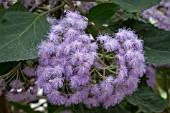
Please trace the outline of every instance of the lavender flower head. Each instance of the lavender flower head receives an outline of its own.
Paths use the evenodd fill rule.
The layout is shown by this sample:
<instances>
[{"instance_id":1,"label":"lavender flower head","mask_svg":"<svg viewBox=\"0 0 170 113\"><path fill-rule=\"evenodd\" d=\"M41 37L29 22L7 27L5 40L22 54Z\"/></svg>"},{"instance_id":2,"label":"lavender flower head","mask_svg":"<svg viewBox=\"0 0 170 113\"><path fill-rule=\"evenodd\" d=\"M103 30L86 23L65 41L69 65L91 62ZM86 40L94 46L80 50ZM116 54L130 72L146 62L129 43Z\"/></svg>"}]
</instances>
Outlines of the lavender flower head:
<instances>
[{"instance_id":1,"label":"lavender flower head","mask_svg":"<svg viewBox=\"0 0 170 113\"><path fill-rule=\"evenodd\" d=\"M84 87L89 83L90 77L90 69L94 61L97 57L97 52L96 54L97 45L93 42L93 39L91 35L85 33L84 31L87 26L87 19L79 14L78 12L72 12L68 11L65 17L56 24L51 27L51 31L47 40L42 42L39 46L39 58L40 64L37 70L37 72L38 78L37 83L44 91L51 103L59 105L67 105L79 103L83 101L81 95L80 87ZM67 90L64 88L69 88L66 92L60 91L63 90ZM78 96L74 97L74 95L80 95L79 99Z\"/></svg>"},{"instance_id":2,"label":"lavender flower head","mask_svg":"<svg viewBox=\"0 0 170 113\"><path fill-rule=\"evenodd\" d=\"M23 80L19 79L21 78L18 78L20 75L18 75L17 74L17 79L13 79L9 84L11 88L9 89L11 90L6 91L6 97L9 101L18 102L26 102L26 101L28 102L33 101L37 99L37 95L38 89L37 85L35 83L35 79L36 81L35 76L36 78L35 74L35 70L33 68L26 66L25 66L23 71L20 70L22 75L20 76L23 77Z\"/></svg>"},{"instance_id":3,"label":"lavender flower head","mask_svg":"<svg viewBox=\"0 0 170 113\"><path fill-rule=\"evenodd\" d=\"M79 7L83 10L81 11L87 12L93 7L97 5L97 3L95 2L80 2L80 3Z\"/></svg>"},{"instance_id":4,"label":"lavender flower head","mask_svg":"<svg viewBox=\"0 0 170 113\"><path fill-rule=\"evenodd\" d=\"M34 9L40 5L40 3L41 5L44 0L22 0L25 6L26 7L30 9Z\"/></svg>"},{"instance_id":5,"label":"lavender flower head","mask_svg":"<svg viewBox=\"0 0 170 113\"><path fill-rule=\"evenodd\" d=\"M109 35L99 35L96 41L91 35L86 33L85 30L88 24L87 19L79 14L79 12L74 12L68 11L63 19L58 21L58 23L53 25L52 26L47 40L42 41L38 46L39 50L39 64L37 70L37 77L38 77L36 82L39 87L42 88L49 101L53 104L58 105L63 105L67 106L82 103L89 107L96 107L102 105L106 108L113 106L117 104L123 100L126 95L130 95L136 90L141 77L145 72L145 61L143 53L143 41L139 39L137 35L133 31L124 29L119 29L113 38Z\"/></svg>"},{"instance_id":6,"label":"lavender flower head","mask_svg":"<svg viewBox=\"0 0 170 113\"><path fill-rule=\"evenodd\" d=\"M143 19L147 21L148 21L153 24L157 27L161 29L163 29L167 31L170 31L170 2L159 2L161 3L148 9L142 12L144 13L141 14Z\"/></svg>"},{"instance_id":7,"label":"lavender flower head","mask_svg":"<svg viewBox=\"0 0 170 113\"><path fill-rule=\"evenodd\" d=\"M155 69L152 65L148 65L146 69L146 77L148 78L147 83L147 85L153 87L156 83L156 67Z\"/></svg>"}]
</instances>

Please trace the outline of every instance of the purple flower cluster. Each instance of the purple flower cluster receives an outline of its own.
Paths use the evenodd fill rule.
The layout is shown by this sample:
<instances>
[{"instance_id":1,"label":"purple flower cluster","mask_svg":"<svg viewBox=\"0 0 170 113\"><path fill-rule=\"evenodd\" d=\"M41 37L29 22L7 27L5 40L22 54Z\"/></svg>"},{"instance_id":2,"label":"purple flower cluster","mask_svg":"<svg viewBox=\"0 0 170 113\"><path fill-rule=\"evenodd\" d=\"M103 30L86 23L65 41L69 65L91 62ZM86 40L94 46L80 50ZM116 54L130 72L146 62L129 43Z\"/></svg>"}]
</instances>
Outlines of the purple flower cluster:
<instances>
[{"instance_id":1,"label":"purple flower cluster","mask_svg":"<svg viewBox=\"0 0 170 113\"><path fill-rule=\"evenodd\" d=\"M9 101L18 102L32 101L36 99L37 98L37 94L38 88L36 85L30 86L29 87L24 84L24 82L19 81L21 80L14 79L16 80L11 81L10 86L11 86L11 90L7 92L6 96Z\"/></svg>"},{"instance_id":2,"label":"purple flower cluster","mask_svg":"<svg viewBox=\"0 0 170 113\"><path fill-rule=\"evenodd\" d=\"M102 101L104 105L107 109L108 106L114 105L118 103L127 95L129 95L133 93L137 88L140 78L145 72L145 61L143 53L143 41L139 39L138 38L137 36L133 31L124 29L119 29L118 31L113 38L108 35L101 35L97 37L97 40L103 45L104 49L108 52L115 52L115 54L113 58L115 59L115 64L117 68L116 71L116 76L110 76L105 80L99 85L103 85L103 82L105 86L106 87L102 88L106 90L101 94L102 96L105 92L107 96L104 95L104 97ZM104 81L108 80L105 83Z\"/></svg>"},{"instance_id":3,"label":"purple flower cluster","mask_svg":"<svg viewBox=\"0 0 170 113\"><path fill-rule=\"evenodd\" d=\"M97 5L97 3L95 2L81 2L79 7L80 7L82 11L87 12L93 7Z\"/></svg>"},{"instance_id":4,"label":"purple flower cluster","mask_svg":"<svg viewBox=\"0 0 170 113\"><path fill-rule=\"evenodd\" d=\"M4 79L0 79L0 95L1 95L3 90L5 90L5 94L6 98L10 101L17 102L29 102L34 100L37 99L37 95L38 89L37 85L35 83L35 78L36 76L35 69L25 66L25 67L22 72L21 69L22 68L16 68L16 67L10 72L8 73L14 73L10 75L8 75L6 74L1 76ZM9 88L7 89L5 89L5 86ZM11 77L8 81L9 76ZM16 77L16 79L12 79L15 77ZM10 87L7 86L9 85ZM19 66L18 64L17 66Z\"/></svg>"},{"instance_id":5,"label":"purple flower cluster","mask_svg":"<svg viewBox=\"0 0 170 113\"><path fill-rule=\"evenodd\" d=\"M156 75L157 75L156 71L160 68L170 68L170 64L157 64L153 65L149 64L149 66L148 64L146 70L147 84L148 86L153 87L156 85Z\"/></svg>"},{"instance_id":6,"label":"purple flower cluster","mask_svg":"<svg viewBox=\"0 0 170 113\"><path fill-rule=\"evenodd\" d=\"M82 16L78 13L76 12L72 12L68 11L66 14L66 17L59 21L57 25L53 25L49 34L48 39L42 42L39 46L39 55L40 59L39 60L40 64L38 67L37 72L38 78L37 83L44 91L50 101L54 104L61 105L66 104L64 105L77 104L84 101L82 100L89 96L81 93L85 92L81 89L89 83L90 77L90 70L92 65L94 61L98 56L96 52L97 46L95 42L91 42L93 41L93 37L90 35L85 33L85 31L84 31L88 24L86 18ZM81 97L79 96L84 96L85 97Z\"/></svg>"},{"instance_id":7,"label":"purple flower cluster","mask_svg":"<svg viewBox=\"0 0 170 113\"><path fill-rule=\"evenodd\" d=\"M33 9L39 6L44 0L22 0L23 4L24 2L25 7L30 8L28 9ZM9 8L12 4L16 3L18 0L6 0L8 1L4 0L0 0L0 6L2 4L5 9Z\"/></svg>"},{"instance_id":8,"label":"purple flower cluster","mask_svg":"<svg viewBox=\"0 0 170 113\"><path fill-rule=\"evenodd\" d=\"M156 68L152 65L148 65L146 69L146 77L148 78L147 81L147 85L153 87L156 83Z\"/></svg>"},{"instance_id":9,"label":"purple flower cluster","mask_svg":"<svg viewBox=\"0 0 170 113\"><path fill-rule=\"evenodd\" d=\"M8 1L4 0L0 0L0 5L2 5L5 9L9 8L9 6L17 1L18 0L6 0Z\"/></svg>"},{"instance_id":10,"label":"purple flower cluster","mask_svg":"<svg viewBox=\"0 0 170 113\"><path fill-rule=\"evenodd\" d=\"M44 0L22 0L25 6L26 7L30 9L34 9L40 5Z\"/></svg>"},{"instance_id":11,"label":"purple flower cluster","mask_svg":"<svg viewBox=\"0 0 170 113\"><path fill-rule=\"evenodd\" d=\"M152 23L157 27L161 29L163 29L167 31L170 31L170 2L159 2L161 3L157 5L152 7L151 8L144 11L143 11L142 15L141 13L143 19L148 21Z\"/></svg>"},{"instance_id":12,"label":"purple flower cluster","mask_svg":"<svg viewBox=\"0 0 170 113\"><path fill-rule=\"evenodd\" d=\"M138 39L137 35L131 30L121 29L117 32L113 38L108 35L100 35L97 37L97 41L90 35L85 33L85 30L88 24L86 18L82 16L77 12L68 11L63 19L59 20L57 24L52 26L47 40L41 42L39 46L39 65L37 69L37 75L38 77L36 82L39 87L42 88L45 94L48 98L51 103L57 105L65 105L67 106L82 103L90 107L96 107L102 105L106 108L113 106L123 100L125 96L133 93L136 89L138 85L140 77L142 76L145 71L145 61L143 53L143 44L142 40Z\"/></svg>"}]
</instances>

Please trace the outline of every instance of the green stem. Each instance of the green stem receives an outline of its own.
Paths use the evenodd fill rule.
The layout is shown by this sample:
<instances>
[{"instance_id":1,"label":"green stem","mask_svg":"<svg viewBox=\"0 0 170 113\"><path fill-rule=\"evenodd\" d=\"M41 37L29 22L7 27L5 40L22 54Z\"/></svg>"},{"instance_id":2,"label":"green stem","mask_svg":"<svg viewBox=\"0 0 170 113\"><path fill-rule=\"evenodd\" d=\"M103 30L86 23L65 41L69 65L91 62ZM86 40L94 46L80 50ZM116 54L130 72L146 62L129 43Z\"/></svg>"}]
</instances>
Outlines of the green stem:
<instances>
[{"instance_id":1,"label":"green stem","mask_svg":"<svg viewBox=\"0 0 170 113\"><path fill-rule=\"evenodd\" d=\"M4 78L7 77L15 72L17 68L21 66L21 62L19 62L17 66L12 69L12 70L7 73L1 76Z\"/></svg>"},{"instance_id":2,"label":"green stem","mask_svg":"<svg viewBox=\"0 0 170 113\"><path fill-rule=\"evenodd\" d=\"M100 75L102 77L103 77L101 73L97 70L95 70L99 76Z\"/></svg>"},{"instance_id":3,"label":"green stem","mask_svg":"<svg viewBox=\"0 0 170 113\"><path fill-rule=\"evenodd\" d=\"M107 58L112 59L115 58L110 56L112 55L107 55L103 54L105 55L98 53L98 55L102 58Z\"/></svg>"},{"instance_id":4,"label":"green stem","mask_svg":"<svg viewBox=\"0 0 170 113\"><path fill-rule=\"evenodd\" d=\"M107 66L101 59L100 57L99 59L96 60L99 61L103 66L107 67Z\"/></svg>"},{"instance_id":5,"label":"green stem","mask_svg":"<svg viewBox=\"0 0 170 113\"><path fill-rule=\"evenodd\" d=\"M1 96L0 101L1 99L1 102L2 106L1 104L2 109L2 113L9 113L8 104L8 100L7 102L4 92Z\"/></svg>"},{"instance_id":6,"label":"green stem","mask_svg":"<svg viewBox=\"0 0 170 113\"><path fill-rule=\"evenodd\" d=\"M15 71L12 72L12 73L7 76L3 77L4 80L7 80L17 72Z\"/></svg>"},{"instance_id":7,"label":"green stem","mask_svg":"<svg viewBox=\"0 0 170 113\"><path fill-rule=\"evenodd\" d=\"M16 73L6 82L5 83L7 84L15 77Z\"/></svg>"},{"instance_id":8,"label":"green stem","mask_svg":"<svg viewBox=\"0 0 170 113\"><path fill-rule=\"evenodd\" d=\"M117 73L109 69L107 69L108 71L114 74L118 74Z\"/></svg>"},{"instance_id":9,"label":"green stem","mask_svg":"<svg viewBox=\"0 0 170 113\"><path fill-rule=\"evenodd\" d=\"M96 68L105 70L106 69L111 69L111 66L106 66L108 67L96 67Z\"/></svg>"}]
</instances>

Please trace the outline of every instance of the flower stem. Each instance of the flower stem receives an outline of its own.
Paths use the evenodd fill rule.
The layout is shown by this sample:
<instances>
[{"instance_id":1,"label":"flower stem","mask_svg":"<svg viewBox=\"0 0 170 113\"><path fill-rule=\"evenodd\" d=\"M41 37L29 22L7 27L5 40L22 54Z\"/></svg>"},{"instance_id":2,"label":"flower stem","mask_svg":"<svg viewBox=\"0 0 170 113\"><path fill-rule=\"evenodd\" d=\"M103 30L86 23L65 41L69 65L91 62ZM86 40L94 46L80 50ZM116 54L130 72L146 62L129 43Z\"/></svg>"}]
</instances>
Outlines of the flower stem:
<instances>
[{"instance_id":1,"label":"flower stem","mask_svg":"<svg viewBox=\"0 0 170 113\"><path fill-rule=\"evenodd\" d=\"M2 94L0 99L1 101L2 113L9 113L8 105L8 101L6 99L5 94Z\"/></svg>"}]
</instances>

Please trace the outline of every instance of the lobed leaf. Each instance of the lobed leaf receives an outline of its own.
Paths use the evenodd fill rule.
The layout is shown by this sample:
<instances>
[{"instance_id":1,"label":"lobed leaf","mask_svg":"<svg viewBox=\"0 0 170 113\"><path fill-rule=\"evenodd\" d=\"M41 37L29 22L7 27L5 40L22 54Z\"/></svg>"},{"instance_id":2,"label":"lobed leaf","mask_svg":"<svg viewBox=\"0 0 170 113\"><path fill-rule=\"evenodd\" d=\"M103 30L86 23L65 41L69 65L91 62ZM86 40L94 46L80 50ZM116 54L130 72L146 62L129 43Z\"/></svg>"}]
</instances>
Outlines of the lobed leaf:
<instances>
[{"instance_id":1,"label":"lobed leaf","mask_svg":"<svg viewBox=\"0 0 170 113\"><path fill-rule=\"evenodd\" d=\"M0 62L15 61L24 60L33 59L37 57L37 44L43 39L45 39L45 36L48 30L49 25L48 24L45 17L40 15L27 12L6 12L3 19L0 23Z\"/></svg>"}]
</instances>

